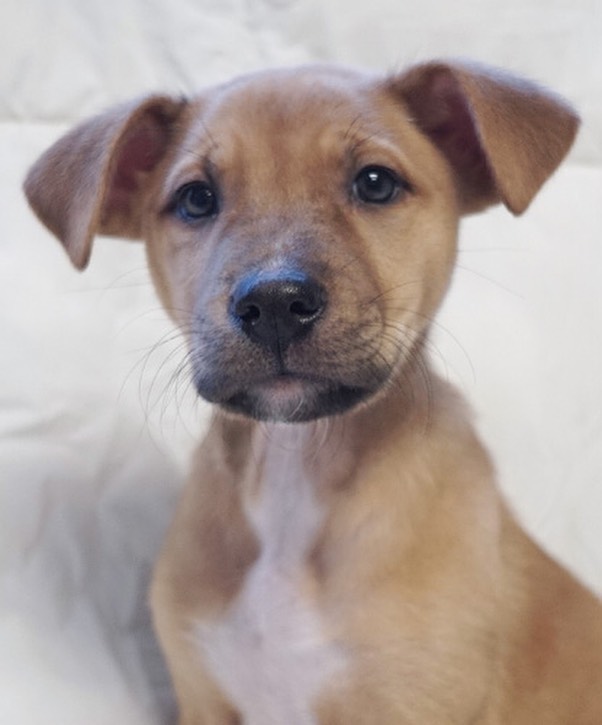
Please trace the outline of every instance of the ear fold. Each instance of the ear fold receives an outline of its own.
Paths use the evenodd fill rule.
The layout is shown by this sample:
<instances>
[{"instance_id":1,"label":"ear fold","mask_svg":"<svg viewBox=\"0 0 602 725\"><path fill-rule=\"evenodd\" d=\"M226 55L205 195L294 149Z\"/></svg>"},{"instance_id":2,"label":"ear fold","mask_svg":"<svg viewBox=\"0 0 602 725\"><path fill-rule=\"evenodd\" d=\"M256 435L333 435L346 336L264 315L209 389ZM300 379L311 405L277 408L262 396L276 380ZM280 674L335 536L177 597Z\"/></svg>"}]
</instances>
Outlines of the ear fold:
<instances>
[{"instance_id":1,"label":"ear fold","mask_svg":"<svg viewBox=\"0 0 602 725\"><path fill-rule=\"evenodd\" d=\"M24 190L31 206L39 218L64 245L74 265L82 270L88 263L93 238L96 233L139 238L141 233L138 200L145 177L151 172L167 150L176 120L185 102L157 96L115 108L76 127L45 152L31 169L25 181Z\"/></svg>"},{"instance_id":2,"label":"ear fold","mask_svg":"<svg viewBox=\"0 0 602 725\"><path fill-rule=\"evenodd\" d=\"M578 117L565 102L533 84L493 69L476 66L435 62L417 66L391 81L395 93L403 99L418 126L446 156L456 175L462 208L467 212L475 211L493 203L502 201L515 215L524 212L538 190L566 155L575 137L579 123Z\"/></svg>"}]
</instances>

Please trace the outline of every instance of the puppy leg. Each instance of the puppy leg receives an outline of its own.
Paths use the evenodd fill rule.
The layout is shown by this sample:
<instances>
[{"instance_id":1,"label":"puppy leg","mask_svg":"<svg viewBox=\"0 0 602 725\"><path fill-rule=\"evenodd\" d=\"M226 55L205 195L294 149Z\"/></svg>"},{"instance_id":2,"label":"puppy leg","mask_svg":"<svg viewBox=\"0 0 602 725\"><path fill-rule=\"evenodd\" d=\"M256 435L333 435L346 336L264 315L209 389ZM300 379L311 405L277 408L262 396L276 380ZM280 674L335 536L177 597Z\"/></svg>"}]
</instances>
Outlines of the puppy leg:
<instances>
[{"instance_id":1,"label":"puppy leg","mask_svg":"<svg viewBox=\"0 0 602 725\"><path fill-rule=\"evenodd\" d=\"M183 622L166 620L169 614L157 618L156 625L166 659L171 673L173 685L177 695L179 711L178 725L241 725L241 720L237 712L229 705L208 676L201 663L200 654L195 648L194 641L185 634L186 630Z\"/></svg>"}]
</instances>

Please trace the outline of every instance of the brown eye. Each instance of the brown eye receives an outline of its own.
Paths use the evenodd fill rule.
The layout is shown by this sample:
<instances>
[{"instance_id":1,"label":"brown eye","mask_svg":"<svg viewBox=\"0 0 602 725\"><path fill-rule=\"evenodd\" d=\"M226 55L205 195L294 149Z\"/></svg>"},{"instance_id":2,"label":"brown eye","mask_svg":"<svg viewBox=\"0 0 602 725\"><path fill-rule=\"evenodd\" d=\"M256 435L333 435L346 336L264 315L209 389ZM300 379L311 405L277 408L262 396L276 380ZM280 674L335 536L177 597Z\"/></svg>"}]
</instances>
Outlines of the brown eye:
<instances>
[{"instance_id":1,"label":"brown eye","mask_svg":"<svg viewBox=\"0 0 602 725\"><path fill-rule=\"evenodd\" d=\"M353 190L356 197L362 202L372 204L386 204L394 201L402 190L407 190L410 186L404 181L394 172L384 167L373 165L362 168L355 178L353 185Z\"/></svg>"},{"instance_id":2,"label":"brown eye","mask_svg":"<svg viewBox=\"0 0 602 725\"><path fill-rule=\"evenodd\" d=\"M186 222L196 221L203 218L215 216L218 212L218 206L217 195L211 186L205 182L191 182L181 187L176 193L173 207L176 214L179 218Z\"/></svg>"}]
</instances>

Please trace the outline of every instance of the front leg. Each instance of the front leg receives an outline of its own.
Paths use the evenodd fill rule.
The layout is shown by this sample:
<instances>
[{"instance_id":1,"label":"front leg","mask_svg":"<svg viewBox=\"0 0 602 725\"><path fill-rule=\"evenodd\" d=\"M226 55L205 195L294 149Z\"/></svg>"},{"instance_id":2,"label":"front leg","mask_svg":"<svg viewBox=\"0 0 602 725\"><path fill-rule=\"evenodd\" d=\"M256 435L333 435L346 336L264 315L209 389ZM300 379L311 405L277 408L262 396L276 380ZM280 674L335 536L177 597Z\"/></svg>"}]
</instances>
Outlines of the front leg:
<instances>
[{"instance_id":1,"label":"front leg","mask_svg":"<svg viewBox=\"0 0 602 725\"><path fill-rule=\"evenodd\" d=\"M238 725L242 720L220 689L203 660L200 645L195 639L195 627L201 621L210 620L226 609L239 590L247 570L257 556L257 543L244 518L233 484L234 475L226 476L227 467L222 460L213 460L219 449L219 442L210 432L209 443L203 446L179 504L155 569L151 594L151 604L155 627L172 678L180 713L179 725Z\"/></svg>"},{"instance_id":2,"label":"front leg","mask_svg":"<svg viewBox=\"0 0 602 725\"><path fill-rule=\"evenodd\" d=\"M164 607L159 586L154 586L152 599L156 630L167 662L175 692L179 712L178 725L241 725L242 721L238 713L227 701L205 669L199 652L195 645L191 630L191 626L170 607Z\"/></svg>"},{"instance_id":3,"label":"front leg","mask_svg":"<svg viewBox=\"0 0 602 725\"><path fill-rule=\"evenodd\" d=\"M215 717L203 715L199 716L193 713L191 714L182 714L178 720L178 725L241 725L242 722L240 718L237 714L230 714L224 713L223 718L220 714Z\"/></svg>"},{"instance_id":4,"label":"front leg","mask_svg":"<svg viewBox=\"0 0 602 725\"><path fill-rule=\"evenodd\" d=\"M178 720L178 725L241 725L242 721L237 713L223 711L223 713L203 714L203 715L193 712L188 713L184 712L181 713Z\"/></svg>"}]
</instances>

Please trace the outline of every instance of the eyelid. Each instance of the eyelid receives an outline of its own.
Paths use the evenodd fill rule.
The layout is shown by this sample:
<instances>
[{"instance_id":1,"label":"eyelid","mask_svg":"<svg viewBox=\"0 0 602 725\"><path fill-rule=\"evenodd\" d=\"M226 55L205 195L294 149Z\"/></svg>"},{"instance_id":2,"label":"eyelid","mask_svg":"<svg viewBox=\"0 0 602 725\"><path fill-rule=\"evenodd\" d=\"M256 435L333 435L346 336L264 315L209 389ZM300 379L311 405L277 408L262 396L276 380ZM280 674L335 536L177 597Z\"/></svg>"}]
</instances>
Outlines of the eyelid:
<instances>
[{"instance_id":1,"label":"eyelid","mask_svg":"<svg viewBox=\"0 0 602 725\"><path fill-rule=\"evenodd\" d=\"M353 195L358 202L366 205L387 206L398 200L405 188L404 182L397 173L388 167L373 164L369 164L358 171L353 181L352 188ZM372 185L373 181L377 184Z\"/></svg>"},{"instance_id":2,"label":"eyelid","mask_svg":"<svg viewBox=\"0 0 602 725\"><path fill-rule=\"evenodd\" d=\"M220 211L220 202L219 195L212 185L204 181L193 181L181 185L174 193L168 208L170 215L177 218L187 224L196 224L216 218ZM195 200L194 195L201 195Z\"/></svg>"},{"instance_id":3,"label":"eyelid","mask_svg":"<svg viewBox=\"0 0 602 725\"><path fill-rule=\"evenodd\" d=\"M352 144L348 149L348 163L354 178L363 168L373 166L385 168L397 175L399 179L406 182L413 188L411 180L412 174L408 173L409 162L399 143L378 132L370 133L370 129L366 129L364 133L360 133L352 140Z\"/></svg>"},{"instance_id":4,"label":"eyelid","mask_svg":"<svg viewBox=\"0 0 602 725\"><path fill-rule=\"evenodd\" d=\"M221 175L218 166L205 154L206 150L199 150L199 152L190 151L185 162L173 168L163 187L163 195L162 212L169 212L170 207L179 190L188 184L197 183L206 184L212 188L217 195L221 196L220 191L221 187L220 180ZM190 154L196 159L195 163L190 163Z\"/></svg>"},{"instance_id":5,"label":"eyelid","mask_svg":"<svg viewBox=\"0 0 602 725\"><path fill-rule=\"evenodd\" d=\"M169 214L174 211L178 200L178 195L184 188L196 183L209 186L218 197L219 195L219 189L209 176L201 174L191 175L183 177L179 176L177 180L169 184L168 189L165 191L163 203L161 205L161 214Z\"/></svg>"}]
</instances>

